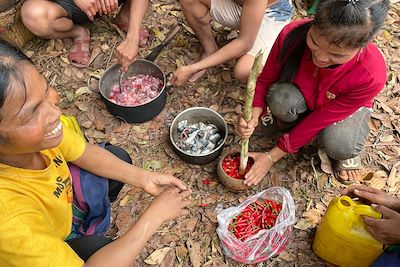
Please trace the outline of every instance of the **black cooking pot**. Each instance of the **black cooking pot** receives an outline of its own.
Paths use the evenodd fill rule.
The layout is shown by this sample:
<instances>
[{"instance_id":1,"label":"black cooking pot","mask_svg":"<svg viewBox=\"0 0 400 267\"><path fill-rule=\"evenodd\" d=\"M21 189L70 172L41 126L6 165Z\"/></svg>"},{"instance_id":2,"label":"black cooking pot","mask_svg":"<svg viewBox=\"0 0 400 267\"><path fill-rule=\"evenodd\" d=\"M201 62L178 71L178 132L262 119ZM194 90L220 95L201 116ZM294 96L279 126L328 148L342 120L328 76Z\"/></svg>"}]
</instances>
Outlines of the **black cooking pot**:
<instances>
[{"instance_id":1,"label":"black cooking pot","mask_svg":"<svg viewBox=\"0 0 400 267\"><path fill-rule=\"evenodd\" d=\"M107 108L112 115L119 117L130 123L139 123L151 120L161 112L166 104L166 100L168 87L166 86L167 78L158 66L152 62L144 59L136 59L129 67L124 76L129 77L139 74L147 74L155 77L159 79L163 82L163 87L159 94L149 102L135 106L126 106L117 104L109 100L108 97L113 87L118 84L120 73L120 65L116 64L107 69L100 79L98 87L99 87L99 92Z\"/></svg>"},{"instance_id":2,"label":"black cooking pot","mask_svg":"<svg viewBox=\"0 0 400 267\"><path fill-rule=\"evenodd\" d=\"M151 120L161 112L166 105L167 92L170 87L166 85L167 79L162 70L153 62L165 46L179 31L179 26L176 26L169 34L162 44L158 46L144 59L137 59L130 65L124 75L124 77L130 77L139 74L145 74L153 76L161 80L163 84L163 87L159 94L149 102L135 106L128 106L116 104L108 99L110 92L115 85L118 84L120 75L120 64L115 64L107 69L99 80L98 90L107 108L112 115L119 117L130 123L139 123ZM96 77L90 77L88 81L88 86L90 90L95 91L91 86L91 79Z\"/></svg>"},{"instance_id":3,"label":"black cooking pot","mask_svg":"<svg viewBox=\"0 0 400 267\"><path fill-rule=\"evenodd\" d=\"M220 155L228 136L228 128L227 124L222 116L218 113L211 109L204 107L192 107L194 108L189 108L183 111L176 116L172 122L169 129L170 141L172 145L174 150L179 157L186 162L192 164L200 165L204 165L209 163L213 161ZM195 155L187 153L178 147L176 144L178 140L178 123L183 120L187 120L189 124L201 122L214 124L218 128L223 139L219 146L215 147L212 151L206 154L202 155Z\"/></svg>"}]
</instances>

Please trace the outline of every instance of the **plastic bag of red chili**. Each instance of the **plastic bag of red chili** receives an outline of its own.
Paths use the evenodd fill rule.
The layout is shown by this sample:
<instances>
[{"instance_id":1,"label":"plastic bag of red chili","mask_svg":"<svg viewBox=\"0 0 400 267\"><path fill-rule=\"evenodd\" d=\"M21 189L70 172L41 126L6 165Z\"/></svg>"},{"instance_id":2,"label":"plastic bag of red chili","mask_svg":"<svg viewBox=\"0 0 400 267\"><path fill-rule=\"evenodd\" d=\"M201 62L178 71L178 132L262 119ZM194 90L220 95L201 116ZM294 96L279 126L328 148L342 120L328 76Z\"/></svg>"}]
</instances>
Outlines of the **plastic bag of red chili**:
<instances>
[{"instance_id":1,"label":"plastic bag of red chili","mask_svg":"<svg viewBox=\"0 0 400 267\"><path fill-rule=\"evenodd\" d=\"M295 207L293 199L289 191L282 187L271 187L247 199L238 206L219 211L217 217L219 225L217 229L217 233L221 241L223 250L225 255L237 261L249 264L263 262L277 255L284 249L288 242L295 220Z\"/></svg>"}]
</instances>

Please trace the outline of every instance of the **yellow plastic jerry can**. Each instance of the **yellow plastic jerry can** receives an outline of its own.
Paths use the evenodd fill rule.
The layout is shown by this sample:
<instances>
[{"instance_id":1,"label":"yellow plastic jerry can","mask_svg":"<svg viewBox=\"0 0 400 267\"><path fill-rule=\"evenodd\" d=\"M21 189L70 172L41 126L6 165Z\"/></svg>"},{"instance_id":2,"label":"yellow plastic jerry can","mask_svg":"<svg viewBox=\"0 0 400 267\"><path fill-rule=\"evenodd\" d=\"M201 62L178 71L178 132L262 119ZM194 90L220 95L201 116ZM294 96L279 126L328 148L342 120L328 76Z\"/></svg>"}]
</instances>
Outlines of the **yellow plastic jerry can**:
<instances>
[{"instance_id":1,"label":"yellow plastic jerry can","mask_svg":"<svg viewBox=\"0 0 400 267\"><path fill-rule=\"evenodd\" d=\"M318 227L314 238L313 249L316 254L323 259L333 264L340 266L359 267L370 266L374 261L383 251L383 244L372 237L365 227L361 216L364 215L379 219L382 218L382 214L374 210L371 206L358 203L347 196L341 196L333 199L330 203L327 210Z\"/></svg>"}]
</instances>

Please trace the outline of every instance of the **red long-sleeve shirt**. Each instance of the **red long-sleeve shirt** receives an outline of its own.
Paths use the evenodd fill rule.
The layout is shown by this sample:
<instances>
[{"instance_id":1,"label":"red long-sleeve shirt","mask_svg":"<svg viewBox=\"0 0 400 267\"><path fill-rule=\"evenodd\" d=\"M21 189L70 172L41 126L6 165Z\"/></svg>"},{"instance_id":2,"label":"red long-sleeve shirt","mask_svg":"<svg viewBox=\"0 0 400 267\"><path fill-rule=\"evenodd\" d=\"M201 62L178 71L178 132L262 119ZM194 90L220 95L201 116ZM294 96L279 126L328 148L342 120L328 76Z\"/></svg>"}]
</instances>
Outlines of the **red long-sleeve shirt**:
<instances>
[{"instance_id":1,"label":"red long-sleeve shirt","mask_svg":"<svg viewBox=\"0 0 400 267\"><path fill-rule=\"evenodd\" d=\"M311 51L307 46L304 53L298 70L295 77L294 82L303 95L308 108L311 112L288 132L278 139L277 146L287 153L294 153L310 141L322 130L331 124L342 120L354 113L361 107L371 107L374 98L384 86L386 81L386 66L382 54L374 44L370 43L364 49L348 62L335 68L319 68L313 63ZM310 20L300 20L288 24L280 33L271 51L261 74L257 79L253 107L266 108L265 98L270 86L279 80L281 69L278 57L284 40L291 30L305 23Z\"/></svg>"}]
</instances>

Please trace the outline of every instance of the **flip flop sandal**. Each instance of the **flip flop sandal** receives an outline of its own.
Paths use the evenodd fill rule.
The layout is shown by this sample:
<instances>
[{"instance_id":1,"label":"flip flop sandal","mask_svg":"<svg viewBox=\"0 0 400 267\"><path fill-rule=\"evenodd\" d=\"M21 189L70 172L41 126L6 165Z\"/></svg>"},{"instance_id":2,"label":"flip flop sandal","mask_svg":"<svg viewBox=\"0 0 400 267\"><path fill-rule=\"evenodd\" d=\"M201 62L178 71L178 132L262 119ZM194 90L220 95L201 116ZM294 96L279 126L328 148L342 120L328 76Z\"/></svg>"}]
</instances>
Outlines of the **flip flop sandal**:
<instances>
[{"instance_id":1,"label":"flip flop sandal","mask_svg":"<svg viewBox=\"0 0 400 267\"><path fill-rule=\"evenodd\" d=\"M343 180L338 174L340 171L345 170L359 170L363 169L363 168L360 157L356 155L356 157L345 160L332 160L333 166L332 166L335 177L338 181L344 184L348 185L357 182L357 180L356 179L350 180Z\"/></svg>"},{"instance_id":2,"label":"flip flop sandal","mask_svg":"<svg viewBox=\"0 0 400 267\"><path fill-rule=\"evenodd\" d=\"M144 47L147 43L150 36L149 32L143 27L141 26L139 30L139 44L137 44L141 47ZM129 25L130 24L127 24L115 22L115 25L121 30L126 33L127 33Z\"/></svg>"},{"instance_id":3,"label":"flip flop sandal","mask_svg":"<svg viewBox=\"0 0 400 267\"><path fill-rule=\"evenodd\" d=\"M68 58L71 64L72 65L79 68L83 68L88 67L90 59L90 51L86 49L82 48L85 46L89 46L90 42L90 37L89 39L75 40L73 44L74 48L74 51L70 51L68 55Z\"/></svg>"}]
</instances>

